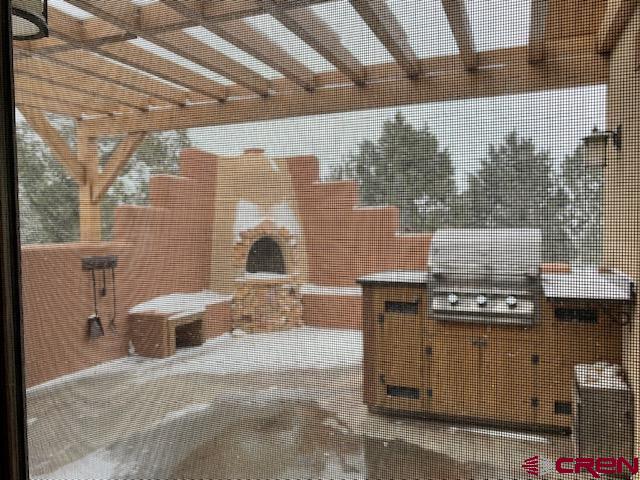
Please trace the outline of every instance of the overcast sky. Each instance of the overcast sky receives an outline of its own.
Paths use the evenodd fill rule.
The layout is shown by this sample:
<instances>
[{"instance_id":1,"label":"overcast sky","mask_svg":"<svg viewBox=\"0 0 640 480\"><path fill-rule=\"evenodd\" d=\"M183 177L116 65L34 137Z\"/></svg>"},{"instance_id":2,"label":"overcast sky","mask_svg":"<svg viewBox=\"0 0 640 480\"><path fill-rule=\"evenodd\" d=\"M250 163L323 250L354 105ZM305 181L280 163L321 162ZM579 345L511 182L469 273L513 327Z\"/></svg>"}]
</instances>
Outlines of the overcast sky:
<instances>
[{"instance_id":1,"label":"overcast sky","mask_svg":"<svg viewBox=\"0 0 640 480\"><path fill-rule=\"evenodd\" d=\"M499 142L509 131L515 130L525 137L532 138L541 149L549 152L557 162L573 151L583 137L588 134L594 125L605 126L606 87L602 86L525 95L456 101L408 106L397 109L389 108L350 113L315 116L236 125L191 129L190 136L196 146L217 154L238 154L248 147L263 147L268 155L279 156L302 154L313 154L319 157L325 175L332 165L344 159L348 154L357 150L357 144L365 138L376 139L380 133L384 120L392 117L396 110L400 110L417 126L428 125L452 156L459 185L463 188L467 174L476 169L489 144Z\"/></svg>"},{"instance_id":2,"label":"overcast sky","mask_svg":"<svg viewBox=\"0 0 640 480\"><path fill-rule=\"evenodd\" d=\"M573 150L594 125L605 126L606 87L602 86L518 96L467 100L399 108L417 126L428 125L452 155L459 183L464 186L464 180L478 165L489 144L497 142L513 129L532 139L558 161ZM193 129L189 133L197 147L220 154L238 154L248 147L262 147L271 155L316 154L320 159L324 173L356 149L358 143L365 138L374 139L379 135L383 121L393 116L395 108L289 119L251 124ZM526 45L529 33L529 0L466 0L474 39L478 51ZM457 54L457 47L439 0L386 0L406 34L409 42L419 58ZM336 0L310 7L339 35L343 44L365 65L393 61L389 54L346 0ZM266 34L314 72L333 71L334 67L271 16L261 15L247 19L252 26ZM185 30L191 35L268 78L279 78L280 74L201 27ZM221 83L230 84L229 80L173 54L143 39L136 39L131 42L156 54L181 64ZM62 0L50 0L50 4L78 18L90 18L89 14L71 6ZM150 4L154 0L133 0L138 5Z\"/></svg>"}]
</instances>

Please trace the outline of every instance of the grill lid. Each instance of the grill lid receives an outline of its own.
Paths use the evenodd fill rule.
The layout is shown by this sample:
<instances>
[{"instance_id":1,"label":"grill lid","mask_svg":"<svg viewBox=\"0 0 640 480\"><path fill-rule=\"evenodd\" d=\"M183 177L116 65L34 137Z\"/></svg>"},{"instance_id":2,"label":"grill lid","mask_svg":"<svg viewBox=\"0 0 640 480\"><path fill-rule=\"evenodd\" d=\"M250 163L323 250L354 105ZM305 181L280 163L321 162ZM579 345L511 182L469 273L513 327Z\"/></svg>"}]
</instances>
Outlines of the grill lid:
<instances>
[{"instance_id":1,"label":"grill lid","mask_svg":"<svg viewBox=\"0 0 640 480\"><path fill-rule=\"evenodd\" d=\"M428 262L429 271L433 274L487 275L498 276L538 276L540 271L541 257L541 231L536 229L466 229L453 228L437 230L430 243Z\"/></svg>"}]
</instances>

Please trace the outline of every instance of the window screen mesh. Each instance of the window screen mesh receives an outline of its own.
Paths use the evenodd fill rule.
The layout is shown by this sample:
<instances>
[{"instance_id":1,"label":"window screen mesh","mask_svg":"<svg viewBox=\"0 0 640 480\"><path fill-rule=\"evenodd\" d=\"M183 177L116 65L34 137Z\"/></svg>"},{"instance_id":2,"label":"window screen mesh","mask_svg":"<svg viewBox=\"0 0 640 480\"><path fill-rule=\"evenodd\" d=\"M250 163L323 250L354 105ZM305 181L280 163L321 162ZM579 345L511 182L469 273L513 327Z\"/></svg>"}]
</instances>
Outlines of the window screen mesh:
<instances>
[{"instance_id":1,"label":"window screen mesh","mask_svg":"<svg viewBox=\"0 0 640 480\"><path fill-rule=\"evenodd\" d=\"M254 0L209 2L200 0L48 0L49 38L14 42L29 467L33 479L492 479L627 476L638 471L637 403L640 339L635 303L640 254L638 238L640 119L640 11L633 2L541 0Z\"/></svg>"}]
</instances>

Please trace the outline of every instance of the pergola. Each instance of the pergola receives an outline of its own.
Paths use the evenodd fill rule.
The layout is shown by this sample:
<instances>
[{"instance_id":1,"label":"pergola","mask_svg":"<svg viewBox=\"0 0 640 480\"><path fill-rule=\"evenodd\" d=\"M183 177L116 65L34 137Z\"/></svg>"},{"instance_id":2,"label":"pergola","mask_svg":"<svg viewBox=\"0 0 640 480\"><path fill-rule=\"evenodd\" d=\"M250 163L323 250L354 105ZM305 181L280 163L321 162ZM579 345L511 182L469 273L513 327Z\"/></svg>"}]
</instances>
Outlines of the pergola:
<instances>
[{"instance_id":1,"label":"pergola","mask_svg":"<svg viewBox=\"0 0 640 480\"><path fill-rule=\"evenodd\" d=\"M16 106L80 186L81 240L100 240L100 200L148 132L264 120L410 104L514 94L607 83L609 72L607 54L613 49L637 3L632 0L531 0L529 45L480 52L476 49L465 0L440 0L459 51L458 55L418 58L386 0L349 0L352 6L395 61L389 63L364 66L342 43L340 37L309 7L329 0L164 0L141 6L126 0L66 0L93 16L82 20L49 6L50 38L15 43ZM336 68L317 74L245 20L249 17L268 13ZM201 26L280 73L282 77L269 79L185 32L184 28ZM128 41L139 37L228 79L232 84L223 84ZM46 112L76 119L76 149L71 148L47 119ZM99 168L97 140L108 136L121 140L104 168ZM429 25L423 25L428 38Z\"/></svg>"}]
</instances>

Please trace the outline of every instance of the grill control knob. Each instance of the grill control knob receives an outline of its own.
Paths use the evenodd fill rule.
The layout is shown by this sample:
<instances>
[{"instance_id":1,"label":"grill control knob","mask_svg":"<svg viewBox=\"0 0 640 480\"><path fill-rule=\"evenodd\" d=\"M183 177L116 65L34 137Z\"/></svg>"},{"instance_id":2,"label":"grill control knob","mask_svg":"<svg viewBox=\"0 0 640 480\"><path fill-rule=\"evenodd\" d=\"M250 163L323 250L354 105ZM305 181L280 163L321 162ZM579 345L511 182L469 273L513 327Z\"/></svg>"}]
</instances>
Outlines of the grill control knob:
<instances>
[{"instance_id":1,"label":"grill control knob","mask_svg":"<svg viewBox=\"0 0 640 480\"><path fill-rule=\"evenodd\" d=\"M486 305L488 301L487 297L484 295L479 295L476 297L476 301L477 305L482 307L486 306Z\"/></svg>"},{"instance_id":2,"label":"grill control knob","mask_svg":"<svg viewBox=\"0 0 640 480\"><path fill-rule=\"evenodd\" d=\"M452 293L447 296L447 300L450 305L457 305L459 302L459 296L455 294Z\"/></svg>"},{"instance_id":3,"label":"grill control knob","mask_svg":"<svg viewBox=\"0 0 640 480\"><path fill-rule=\"evenodd\" d=\"M515 296L514 296L511 295L507 297L505 301L508 307L511 308L511 309L516 307L517 305L517 300Z\"/></svg>"}]
</instances>

